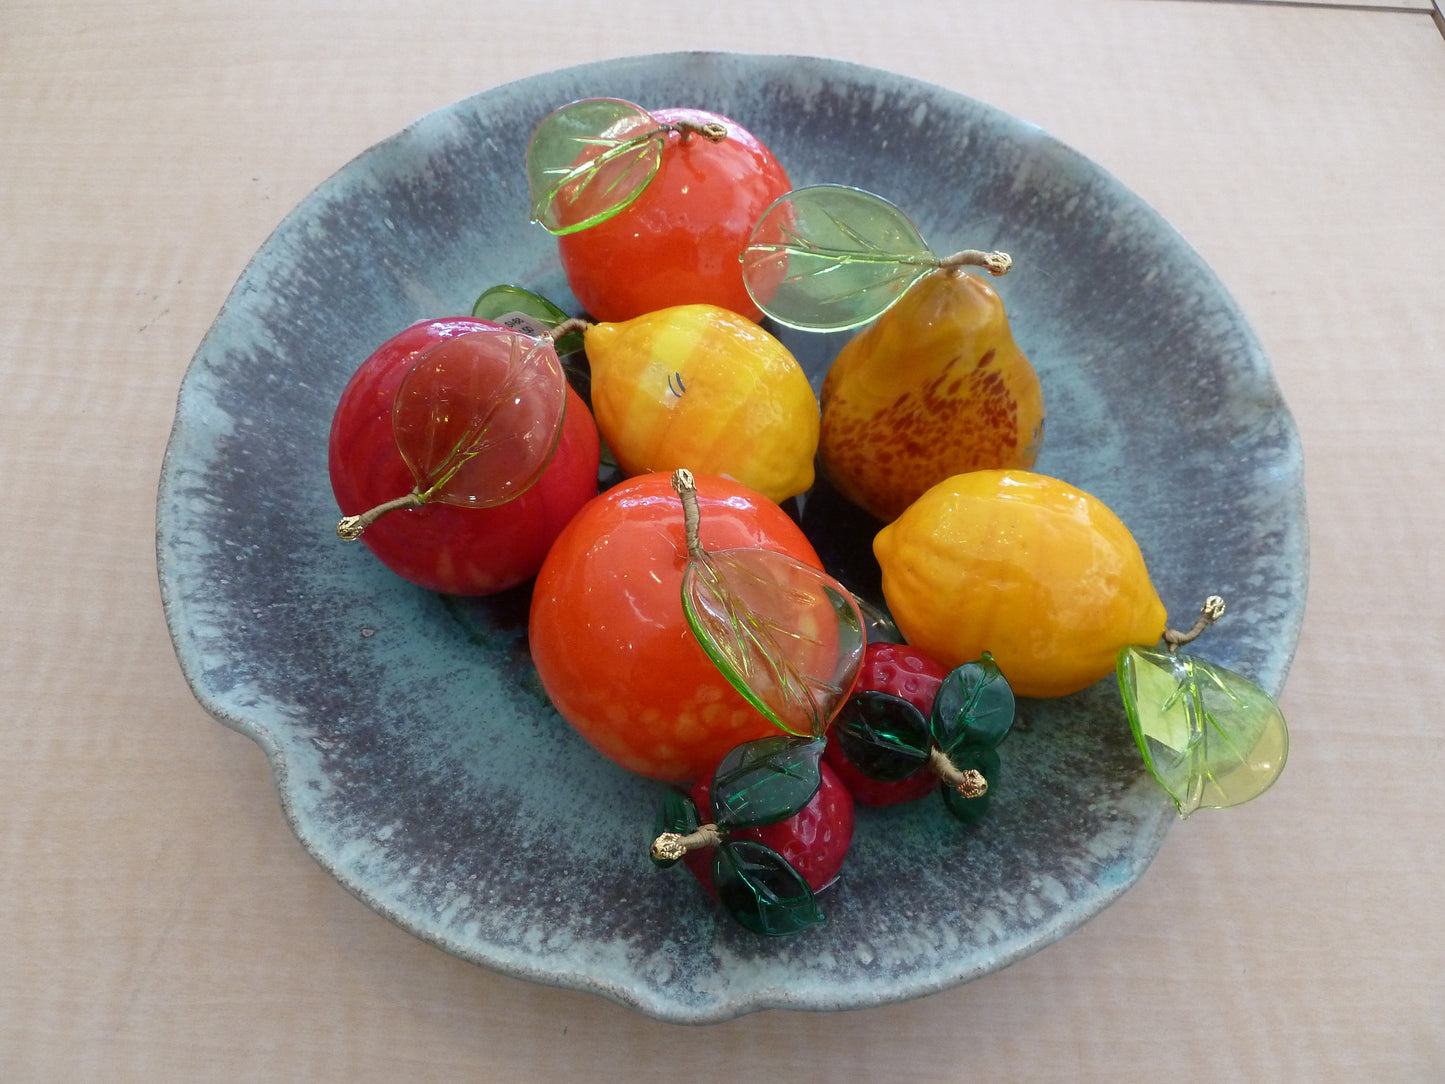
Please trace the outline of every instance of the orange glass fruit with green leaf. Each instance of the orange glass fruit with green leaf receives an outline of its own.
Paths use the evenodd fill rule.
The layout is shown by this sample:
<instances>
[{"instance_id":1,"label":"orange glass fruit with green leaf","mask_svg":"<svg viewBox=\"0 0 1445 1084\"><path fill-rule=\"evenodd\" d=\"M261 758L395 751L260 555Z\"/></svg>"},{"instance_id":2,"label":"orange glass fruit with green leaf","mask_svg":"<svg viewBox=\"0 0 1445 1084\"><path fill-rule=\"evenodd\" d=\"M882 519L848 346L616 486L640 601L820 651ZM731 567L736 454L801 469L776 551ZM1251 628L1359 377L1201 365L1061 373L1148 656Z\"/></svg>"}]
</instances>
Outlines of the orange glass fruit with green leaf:
<instances>
[{"instance_id":1,"label":"orange glass fruit with green leaf","mask_svg":"<svg viewBox=\"0 0 1445 1084\"><path fill-rule=\"evenodd\" d=\"M653 473L627 480L590 502L557 538L536 580L529 620L530 653L544 689L561 715L598 751L631 771L658 779L692 782L741 743L784 730L809 737L819 737L854 681L863 646L862 620L850 595L833 585L801 530L776 504L739 483L713 476L697 476L693 512L686 514L671 474Z\"/></svg>"}]
</instances>

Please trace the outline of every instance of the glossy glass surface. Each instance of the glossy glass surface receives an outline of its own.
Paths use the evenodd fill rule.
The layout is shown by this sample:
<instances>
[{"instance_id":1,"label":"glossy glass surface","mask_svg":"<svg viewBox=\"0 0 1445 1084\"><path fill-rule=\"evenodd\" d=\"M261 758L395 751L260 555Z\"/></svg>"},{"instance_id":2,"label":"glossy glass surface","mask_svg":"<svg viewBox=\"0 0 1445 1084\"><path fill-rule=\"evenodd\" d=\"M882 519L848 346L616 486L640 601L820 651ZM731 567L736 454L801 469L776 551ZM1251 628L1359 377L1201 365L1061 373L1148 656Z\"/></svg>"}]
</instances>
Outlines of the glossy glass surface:
<instances>
[{"instance_id":1,"label":"glossy glass surface","mask_svg":"<svg viewBox=\"0 0 1445 1084\"><path fill-rule=\"evenodd\" d=\"M744 279L755 302L769 316L787 326L816 331L837 331L858 327L876 318L901 297L911 284L940 263L913 223L901 209L879 196L847 186L830 184L799 188L778 199L759 220L743 253Z\"/></svg>"},{"instance_id":2,"label":"glossy glass surface","mask_svg":"<svg viewBox=\"0 0 1445 1084\"><path fill-rule=\"evenodd\" d=\"M994 748L1007 736L1015 718L1015 698L1010 686L989 653L985 652L981 659L958 666L943 680L933 703L930 720L932 734L940 749L951 758L959 751L971 748Z\"/></svg>"},{"instance_id":3,"label":"glossy glass surface","mask_svg":"<svg viewBox=\"0 0 1445 1084\"><path fill-rule=\"evenodd\" d=\"M561 433L568 386L552 343L514 332L486 330L442 341L422 354L400 380L392 410L393 433L397 446L413 475L421 498L469 508L484 508L505 503L529 489L547 466Z\"/></svg>"},{"instance_id":4,"label":"glossy glass surface","mask_svg":"<svg viewBox=\"0 0 1445 1084\"><path fill-rule=\"evenodd\" d=\"M855 600L827 574L783 554L760 548L736 548L695 556L684 573L682 589L683 605L690 630L725 677L770 721L792 735L821 736L856 680L866 642L863 619Z\"/></svg>"},{"instance_id":5,"label":"glossy glass surface","mask_svg":"<svg viewBox=\"0 0 1445 1084\"><path fill-rule=\"evenodd\" d=\"M538 125L526 150L526 169L532 197L532 217L552 233L565 234L593 226L621 210L639 196L658 170L668 130L640 107L617 99L599 98L571 102L552 113Z\"/></svg>"},{"instance_id":6,"label":"glossy glass surface","mask_svg":"<svg viewBox=\"0 0 1445 1084\"><path fill-rule=\"evenodd\" d=\"M862 690L852 695L845 704L830 732L830 740L837 743L850 764L870 779L890 783L901 782L920 770L927 763L933 740L927 719L917 707L901 697L875 690Z\"/></svg>"},{"instance_id":7,"label":"glossy glass surface","mask_svg":"<svg viewBox=\"0 0 1445 1084\"><path fill-rule=\"evenodd\" d=\"M1120 653L1118 679L1128 718L1146 765L1174 801L1182 817L1200 808L1224 808L1252 800L1270 787L1283 771L1288 752L1288 730L1276 701L1245 677L1193 655L1132 646Z\"/></svg>"},{"instance_id":8,"label":"glossy glass surface","mask_svg":"<svg viewBox=\"0 0 1445 1084\"><path fill-rule=\"evenodd\" d=\"M769 936L794 934L823 922L823 916L808 885L793 867L775 851L761 843L740 840L726 842L716 849L713 862L713 884L720 902L733 918L749 931Z\"/></svg>"},{"instance_id":9,"label":"glossy glass surface","mask_svg":"<svg viewBox=\"0 0 1445 1084\"><path fill-rule=\"evenodd\" d=\"M801 811L817 792L821 784L822 739L776 735L742 744L725 756L714 773L710 789L713 822L725 829L760 827L781 821Z\"/></svg>"}]
</instances>

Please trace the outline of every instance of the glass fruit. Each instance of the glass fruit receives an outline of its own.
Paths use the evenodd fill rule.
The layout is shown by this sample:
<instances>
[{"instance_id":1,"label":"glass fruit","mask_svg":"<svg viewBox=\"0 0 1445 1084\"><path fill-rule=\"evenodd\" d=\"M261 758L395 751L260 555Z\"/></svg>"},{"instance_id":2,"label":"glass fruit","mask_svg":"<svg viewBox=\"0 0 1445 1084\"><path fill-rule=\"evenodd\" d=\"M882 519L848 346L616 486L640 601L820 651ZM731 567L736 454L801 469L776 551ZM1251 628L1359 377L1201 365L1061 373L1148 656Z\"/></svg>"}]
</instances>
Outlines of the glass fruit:
<instances>
[{"instance_id":1,"label":"glass fruit","mask_svg":"<svg viewBox=\"0 0 1445 1084\"><path fill-rule=\"evenodd\" d=\"M822 385L819 460L826 475L846 497L880 520L891 521L931 486L954 475L974 470L1033 467L1045 427L1042 391L1033 367L1014 341L1000 296L981 276L959 269L933 271L916 282L900 300L841 348Z\"/></svg>"},{"instance_id":2,"label":"glass fruit","mask_svg":"<svg viewBox=\"0 0 1445 1084\"><path fill-rule=\"evenodd\" d=\"M951 668L990 652L1016 696L1053 697L1075 692L1113 671L1118 651L1127 644L1156 642L1164 631L1166 614L1132 534L1102 501L1060 480L1026 471L1002 470L960 474L932 487L875 537L874 550L881 568L883 593L893 616L908 642Z\"/></svg>"},{"instance_id":3,"label":"glass fruit","mask_svg":"<svg viewBox=\"0 0 1445 1084\"><path fill-rule=\"evenodd\" d=\"M778 503L812 486L819 427L819 406L806 376L787 348L766 331L738 314L709 304L668 307L624 322L593 324L585 332L585 347L591 368L591 401L599 430L626 475L687 468L699 473L732 477Z\"/></svg>"},{"instance_id":4,"label":"glass fruit","mask_svg":"<svg viewBox=\"0 0 1445 1084\"><path fill-rule=\"evenodd\" d=\"M536 218L559 235L557 248L571 289L585 310L597 320L621 321L676 304L710 303L757 321L761 316L743 281L740 254L759 215L790 186L787 174L767 147L735 121L703 110L679 108L647 111L616 99L591 99L564 107L542 122L534 136L527 160Z\"/></svg>"},{"instance_id":5,"label":"glass fruit","mask_svg":"<svg viewBox=\"0 0 1445 1084\"><path fill-rule=\"evenodd\" d=\"M536 573L551 543L574 513L595 495L599 453L597 430L583 402L569 390L555 447L535 483L507 501L478 509L437 500L383 515L365 528L361 542L393 572L427 589L459 595L488 595L518 585ZM339 397L330 432L328 455L329 478L341 513L357 517L420 486L412 464L436 465L428 448L397 442L397 395L421 356L442 343L498 327L484 321L462 317L422 321L387 340L358 368ZM414 417L410 407L403 407L403 428L427 425L425 410ZM402 452L408 447L412 465Z\"/></svg>"},{"instance_id":6,"label":"glass fruit","mask_svg":"<svg viewBox=\"0 0 1445 1084\"><path fill-rule=\"evenodd\" d=\"M813 895L836 880L855 832L853 798L830 768L819 760L821 741L775 734L731 750L716 767L695 781L682 805L674 795L664 799L657 824L670 833L707 823L692 839L671 841L670 858L660 858L661 837L653 845L653 861L662 866L679 858L733 918L754 932L776 936L797 932L824 921Z\"/></svg>"},{"instance_id":7,"label":"glass fruit","mask_svg":"<svg viewBox=\"0 0 1445 1084\"><path fill-rule=\"evenodd\" d=\"M659 779L692 782L740 742L777 733L773 725L726 680L691 633L683 610L682 581L690 560L683 521L670 473L638 476L611 488L584 507L558 536L538 574L531 603L528 643L542 686L561 715L599 751L627 769ZM822 566L800 529L774 502L732 480L700 475L696 479L701 516L700 539L706 548L758 547L779 551L820 570Z\"/></svg>"}]
</instances>

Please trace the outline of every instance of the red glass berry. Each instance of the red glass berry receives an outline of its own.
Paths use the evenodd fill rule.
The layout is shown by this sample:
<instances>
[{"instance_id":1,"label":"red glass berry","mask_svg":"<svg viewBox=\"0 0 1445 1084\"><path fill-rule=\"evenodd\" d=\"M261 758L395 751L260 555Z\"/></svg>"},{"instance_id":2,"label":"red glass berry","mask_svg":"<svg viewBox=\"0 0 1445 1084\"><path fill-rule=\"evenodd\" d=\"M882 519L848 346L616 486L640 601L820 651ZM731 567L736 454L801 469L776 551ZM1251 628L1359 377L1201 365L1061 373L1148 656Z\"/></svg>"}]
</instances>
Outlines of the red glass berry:
<instances>
[{"instance_id":1,"label":"red glass berry","mask_svg":"<svg viewBox=\"0 0 1445 1084\"><path fill-rule=\"evenodd\" d=\"M925 719L929 717L935 695L949 671L930 657L907 645L876 643L867 646L855 691L875 690L901 697L919 709ZM917 800L933 793L938 788L938 777L926 768L899 782L883 782L869 778L852 765L843 754L838 742L830 740L824 754L825 763L833 769L858 802L868 806L879 807Z\"/></svg>"},{"instance_id":2,"label":"red glass berry","mask_svg":"<svg viewBox=\"0 0 1445 1084\"><path fill-rule=\"evenodd\" d=\"M851 842L854 828L854 803L852 795L828 765L820 764L821 783L818 791L803 809L783 821L755 828L733 829L728 838L756 840L774 849L793 866L815 892L832 882L838 875ZM711 871L713 856L709 848L689 852L683 859L697 879L712 892ZM710 771L688 791L704 822L710 819L709 784L713 775Z\"/></svg>"}]
</instances>

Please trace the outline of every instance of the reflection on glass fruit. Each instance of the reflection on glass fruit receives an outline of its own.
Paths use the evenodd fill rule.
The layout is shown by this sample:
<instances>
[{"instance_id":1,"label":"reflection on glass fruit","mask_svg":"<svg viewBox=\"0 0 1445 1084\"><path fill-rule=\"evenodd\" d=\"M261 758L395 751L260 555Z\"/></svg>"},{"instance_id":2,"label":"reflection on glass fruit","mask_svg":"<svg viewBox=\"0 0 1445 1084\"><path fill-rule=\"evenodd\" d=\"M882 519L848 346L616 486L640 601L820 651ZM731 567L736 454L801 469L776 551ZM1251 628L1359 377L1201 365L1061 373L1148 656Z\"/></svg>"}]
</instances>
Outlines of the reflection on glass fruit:
<instances>
[{"instance_id":1,"label":"reflection on glass fruit","mask_svg":"<svg viewBox=\"0 0 1445 1084\"><path fill-rule=\"evenodd\" d=\"M557 538L534 585L529 630L532 658L546 692L559 712L600 752L632 771L651 777L691 783L736 745L777 731L718 671L690 630L683 611L682 580L689 561L682 508L669 473L641 475L610 489L583 508ZM701 543L710 550L749 546L777 550L818 569L822 566L800 530L775 503L736 482L698 475Z\"/></svg>"},{"instance_id":2,"label":"reflection on glass fruit","mask_svg":"<svg viewBox=\"0 0 1445 1084\"><path fill-rule=\"evenodd\" d=\"M960 474L931 488L875 537L874 549L883 573L883 592L896 623L907 641L951 668L990 652L1018 696L1059 697L1086 687L1113 670L1118 650L1131 643L1155 643L1164 631L1166 615L1134 538L1115 514L1101 501L1059 480L1025 471L1003 470Z\"/></svg>"},{"instance_id":3,"label":"reflection on glass fruit","mask_svg":"<svg viewBox=\"0 0 1445 1084\"><path fill-rule=\"evenodd\" d=\"M755 320L761 317L743 282L740 254L756 220L767 206L790 187L787 174L768 149L735 121L698 109L658 109L649 114L658 124L723 125L727 136L715 142L696 131L666 131L654 174L620 211L605 220L559 237L559 252L569 285L585 310L597 320L622 321L671 305L699 303L718 305ZM628 135L644 131L644 125L631 119Z\"/></svg>"},{"instance_id":4,"label":"reflection on glass fruit","mask_svg":"<svg viewBox=\"0 0 1445 1084\"><path fill-rule=\"evenodd\" d=\"M464 507L475 488L460 489L456 504L441 499L392 511L370 523L360 538L383 563L402 577L429 589L453 594L486 595L515 586L536 573L553 538L577 510L595 494L599 448L597 431L584 404L564 386L557 391L567 397L559 435L541 474L518 495L483 507ZM342 393L333 418L329 446L329 471L334 494L344 516L357 516L420 488L423 476L458 485L468 464L459 462L449 479L443 479L451 448L477 446L480 450L469 461L486 461L486 439L440 421L433 400L406 400L405 387L426 391L414 370L418 359L440 345L454 346L483 331L498 332L496 325L474 319L454 318L419 322L385 342L357 370ZM481 479L493 497L522 460L510 454L502 420L491 431L499 443L493 463L504 472ZM523 474L533 469L528 457Z\"/></svg>"},{"instance_id":5,"label":"reflection on glass fruit","mask_svg":"<svg viewBox=\"0 0 1445 1084\"><path fill-rule=\"evenodd\" d=\"M599 429L623 471L628 475L687 468L699 473L731 477L779 502L806 490L813 482L819 423L818 403L806 376L787 348L761 327L728 310L711 305L685 305L662 309L624 322L595 324L586 330L585 346L592 374L592 403Z\"/></svg>"},{"instance_id":6,"label":"reflection on glass fruit","mask_svg":"<svg viewBox=\"0 0 1445 1084\"><path fill-rule=\"evenodd\" d=\"M1033 368L1014 340L998 293L979 275L957 269L935 271L916 282L896 304L844 346L829 369L821 391L822 415L819 453L823 470L843 494L880 520L892 520L931 486L951 476L973 470L1032 467L1042 438L1044 413L1040 384Z\"/></svg>"}]
</instances>

